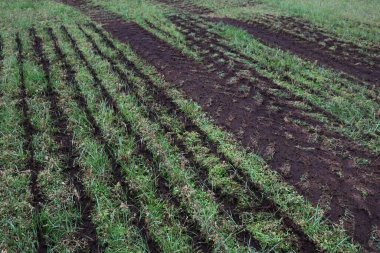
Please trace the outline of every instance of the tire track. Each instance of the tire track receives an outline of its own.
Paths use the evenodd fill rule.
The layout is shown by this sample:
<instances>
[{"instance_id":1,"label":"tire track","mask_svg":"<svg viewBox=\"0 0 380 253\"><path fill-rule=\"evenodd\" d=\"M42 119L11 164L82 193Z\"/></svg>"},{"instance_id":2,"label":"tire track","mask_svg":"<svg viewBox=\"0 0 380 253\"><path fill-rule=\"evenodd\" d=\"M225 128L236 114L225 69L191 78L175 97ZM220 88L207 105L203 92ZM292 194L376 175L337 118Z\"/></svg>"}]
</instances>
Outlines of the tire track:
<instances>
[{"instance_id":1,"label":"tire track","mask_svg":"<svg viewBox=\"0 0 380 253\"><path fill-rule=\"evenodd\" d=\"M87 103L79 88L79 85L76 80L76 73L72 67L68 63L65 55L59 45L58 40L52 29L49 27L48 32L54 44L55 51L61 61L63 69L67 75L66 83L74 89L75 93L74 99L78 105L84 112L88 121L92 128L92 134L103 147L111 164L115 181L115 183L120 183L129 203L129 208L134 218L132 221L133 225L140 229L142 235L146 240L149 252L156 253L161 252L157 244L153 239L148 231L148 227L144 219L144 215L140 213L140 210L136 195L131 188L123 178L120 164L118 163L109 143L104 137L105 136L88 107Z\"/></svg>"},{"instance_id":2,"label":"tire track","mask_svg":"<svg viewBox=\"0 0 380 253\"><path fill-rule=\"evenodd\" d=\"M351 142L348 138L330 130L322 123L315 119L304 113L320 114L327 118L334 127L339 128L343 122L330 113L320 108L309 102L305 103L304 99L296 97L287 90L279 86L269 79L261 76L254 69L235 59L228 56L227 53L236 54L235 50L231 50L220 42L222 39L217 35L208 36L209 32L205 29L198 26L196 29L191 26L193 22L175 16L170 19L177 26L184 30L184 35L191 46L201 49L200 53L206 65L213 66L209 71L228 73L227 77L223 77L224 84L222 88L227 90L233 95L240 92L237 83L254 88L248 92L250 97L254 97L257 92L263 95L263 106L273 105L281 108L281 111L285 112L285 117L301 120L314 128L319 128L319 134L324 136L328 139L333 138L339 140L341 146L351 147L355 156L359 156L367 158L372 157L371 153L359 146ZM254 76L256 80L252 81L245 77L239 79L240 71L246 71L250 73L250 76ZM277 96L269 91L278 89L286 95ZM306 104L309 108L298 108L294 104ZM236 79L235 83L231 84L228 80L232 78ZM224 51L217 49L214 45L223 48ZM207 38L205 41L196 38ZM334 96L341 96L338 94L331 94ZM256 102L252 100L251 103L253 104ZM244 97L236 95L243 99ZM369 138L374 136L365 136ZM291 124L293 122L285 122ZM243 95L248 97L248 94ZM201 53L205 51L208 53ZM264 109L257 109L261 111ZM344 148L346 151L348 148ZM240 57L239 53L237 56Z\"/></svg>"},{"instance_id":3,"label":"tire track","mask_svg":"<svg viewBox=\"0 0 380 253\"><path fill-rule=\"evenodd\" d=\"M153 100L149 101L140 96L132 86L121 69L117 67L117 63L108 56L103 53L92 37L87 34L81 27L79 27L91 45L94 52L109 63L114 73L119 76L119 80L128 86L124 91L127 95L131 92L136 96L141 105L149 109L148 116L151 121L158 123L167 135L172 132L171 128L161 122L158 116L161 112L154 109L158 107L153 101L158 102L160 106L165 107L173 118L178 118L185 127L185 131L191 132L193 131L201 135L203 144L210 149L212 153L218 157L221 156L217 151L216 147L208 142L207 138L203 132L187 118L165 94L155 86L150 78L139 71L136 66L119 52L119 61L125 64L126 67L132 69L136 75L147 83L150 91L147 95L152 96ZM263 203L257 208L252 206L246 210L237 210L236 199L233 195L223 195L221 189L217 190L216 194L221 205L223 205L230 214L234 218L236 223L242 225L240 214L244 212L252 212L263 210L273 213L280 214L276 218L283 218L286 225L289 228L300 238L302 252L317 252L315 246L305 235L300 228L296 225L285 215L280 213L275 204L264 197L258 187L249 182L245 182L242 178L247 178L247 175L242 174L242 169L238 170L239 179L236 181L241 185L247 185L248 193L253 192L259 199L263 199ZM172 143L180 149L186 158L197 168L197 172L199 176L200 186L206 184L209 191L212 188L208 182L207 168L196 161L194 153L188 149L187 145L175 135L171 135ZM249 236L246 230L240 240L247 241L252 240ZM233 164L225 156L221 157L222 163ZM116 49L110 40L106 43L114 50ZM231 168L230 175L236 174L236 171ZM101 32L95 26L91 27ZM252 241L256 244L259 242Z\"/></svg>"},{"instance_id":4,"label":"tire track","mask_svg":"<svg viewBox=\"0 0 380 253\"><path fill-rule=\"evenodd\" d=\"M39 217L40 211L44 202L44 196L41 191L38 184L38 175L43 169L39 163L35 159L35 151L33 145L33 136L37 133L33 126L30 119L30 109L28 103L29 96L26 89L25 80L25 76L24 63L25 59L23 51L23 47L19 32L16 35L16 47L17 59L19 70L19 81L20 87L19 98L20 102L19 106L23 117L22 122L24 133L24 138L25 140L23 148L27 155L27 162L25 170L30 170L30 185L29 183L30 191L32 196L31 203L32 206L35 211L37 217ZM37 252L42 253L47 252L47 247L42 226L37 221Z\"/></svg>"}]
</instances>

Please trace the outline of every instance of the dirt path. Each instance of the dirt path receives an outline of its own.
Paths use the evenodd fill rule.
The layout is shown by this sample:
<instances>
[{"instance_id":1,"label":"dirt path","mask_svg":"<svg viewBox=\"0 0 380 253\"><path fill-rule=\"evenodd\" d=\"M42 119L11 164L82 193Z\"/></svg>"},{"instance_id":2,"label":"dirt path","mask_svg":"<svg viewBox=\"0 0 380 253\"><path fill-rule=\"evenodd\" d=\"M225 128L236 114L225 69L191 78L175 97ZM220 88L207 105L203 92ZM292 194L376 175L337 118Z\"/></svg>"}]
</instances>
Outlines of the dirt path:
<instances>
[{"instance_id":1,"label":"dirt path","mask_svg":"<svg viewBox=\"0 0 380 253\"><path fill-rule=\"evenodd\" d=\"M95 21L101 24L115 38L130 45L137 54L154 66L164 75L165 79L181 88L187 95L202 106L216 121L220 125L240 138L244 145L252 148L266 159L272 168L283 174L286 181L295 186L298 191L315 204L322 203L329 209L327 217L336 222L349 211L353 218L344 224L358 242L366 246L369 241L372 225L380 226L379 183L379 176L375 169L379 167L379 161L369 154L363 153L357 155L364 156L370 160L370 165L366 168L361 167L355 163L355 159L343 156L337 151L318 140L315 141L309 133L300 127L286 121L286 117L289 113L289 108L284 108L269 96L263 94L265 103L261 103L251 97L237 96L230 90L222 89L230 86L220 76L188 58L134 23L127 23L115 15L106 11L83 6L84 1L65 1L81 9ZM348 146L344 148L352 152L356 151ZM252 96L259 91L252 88ZM363 196L363 189L368 192L368 196ZM218 66L219 70L224 70L222 66Z\"/></svg>"}]
</instances>

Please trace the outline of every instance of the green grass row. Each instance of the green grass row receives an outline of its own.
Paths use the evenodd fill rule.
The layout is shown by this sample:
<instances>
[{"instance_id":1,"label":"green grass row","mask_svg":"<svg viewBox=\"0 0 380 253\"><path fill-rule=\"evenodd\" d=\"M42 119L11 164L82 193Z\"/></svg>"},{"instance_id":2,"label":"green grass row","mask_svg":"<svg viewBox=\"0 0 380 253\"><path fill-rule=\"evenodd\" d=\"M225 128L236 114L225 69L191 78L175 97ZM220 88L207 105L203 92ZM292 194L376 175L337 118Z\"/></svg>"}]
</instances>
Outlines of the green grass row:
<instances>
[{"instance_id":1,"label":"green grass row","mask_svg":"<svg viewBox=\"0 0 380 253\"><path fill-rule=\"evenodd\" d=\"M184 229L174 217L178 217L175 210L168 206L167 202L157 198L153 168L147 165L143 157L135 153L136 145L137 140L125 130L123 121L117 117L101 96L99 90L93 86L94 82L93 78L71 47L66 37L60 34L59 37L72 66L76 66L77 78L80 85L80 90L76 90L86 99L89 108L101 130L108 144L108 146L116 156L116 160L120 163L125 179L137 193L137 197L141 207L140 214L146 214L142 217L147 221L148 228L153 237L165 252L191 252L191 245L187 235L183 234ZM75 29L70 29L70 33L77 38L79 30ZM104 64L99 64L98 68L104 68ZM93 152L91 155L96 156L97 152ZM104 174L112 174L111 170Z\"/></svg>"},{"instance_id":2,"label":"green grass row","mask_svg":"<svg viewBox=\"0 0 380 253\"><path fill-rule=\"evenodd\" d=\"M24 139L23 141L24 131L22 125L22 114L18 107L19 99L19 76L17 59L17 55L14 50L15 46L15 36L2 33L3 46L3 50L2 54L4 59L1 63L0 82L1 92L0 99L0 180L2 186L0 190L0 220L1 224L0 243L0 249L8 251L16 251L24 249L28 251L32 251L36 249L35 241L37 232L35 227L36 223L33 210L30 204L31 195L29 189L29 183L30 173L26 167L27 154L23 149Z\"/></svg>"}]
</instances>

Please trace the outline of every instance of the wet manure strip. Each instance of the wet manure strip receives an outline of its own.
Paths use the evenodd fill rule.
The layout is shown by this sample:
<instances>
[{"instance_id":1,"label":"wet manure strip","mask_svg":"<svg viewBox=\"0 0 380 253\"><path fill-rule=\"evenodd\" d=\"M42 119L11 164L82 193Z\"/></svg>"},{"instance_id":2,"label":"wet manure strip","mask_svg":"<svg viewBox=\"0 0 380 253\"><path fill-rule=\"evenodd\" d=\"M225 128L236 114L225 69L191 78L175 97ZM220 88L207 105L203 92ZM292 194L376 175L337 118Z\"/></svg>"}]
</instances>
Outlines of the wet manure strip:
<instances>
[{"instance_id":1,"label":"wet manure strip","mask_svg":"<svg viewBox=\"0 0 380 253\"><path fill-rule=\"evenodd\" d=\"M321 246L329 251L355 251L355 247L348 241L349 238L345 236L343 231L339 228L335 228L327 224L324 220L322 210L314 208L300 196L294 192L292 188L282 182L276 174L266 169L262 160L253 154L247 153L242 148L237 146L235 140L224 132L210 123L209 119L202 113L199 107L192 102L185 100L182 94L177 90L157 79L157 85L164 90L178 106L201 130L205 132L210 141L216 144L220 153L224 153L226 157L232 161L234 166L242 168L247 175L262 189L269 198L273 199L280 209L289 215L305 232L311 238L321 243ZM105 44L117 51L122 51L131 57L139 66L142 70L143 63L128 49L118 43L114 43L104 34L99 34L103 39ZM155 72L151 70L143 69L153 76ZM342 250L342 247L347 247L346 250ZM95 31L101 32L99 29Z\"/></svg>"}]
</instances>

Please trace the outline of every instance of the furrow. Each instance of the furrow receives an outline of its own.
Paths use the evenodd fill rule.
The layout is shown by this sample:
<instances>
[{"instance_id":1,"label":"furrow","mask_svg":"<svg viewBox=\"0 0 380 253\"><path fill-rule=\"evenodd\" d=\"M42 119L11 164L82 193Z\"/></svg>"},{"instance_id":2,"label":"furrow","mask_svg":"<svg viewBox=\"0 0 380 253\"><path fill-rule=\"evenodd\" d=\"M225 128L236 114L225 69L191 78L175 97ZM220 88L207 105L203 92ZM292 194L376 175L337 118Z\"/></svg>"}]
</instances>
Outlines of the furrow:
<instances>
[{"instance_id":1,"label":"furrow","mask_svg":"<svg viewBox=\"0 0 380 253\"><path fill-rule=\"evenodd\" d=\"M169 189L169 184L164 177L158 174L156 175L157 179L159 192L162 197L168 199L172 205L179 209L179 218L183 224L189 227L188 232L194 242L195 245L200 245L202 252L210 252L212 247L202 236L199 227L194 220L186 218L190 216L186 210L180 206L179 202L171 193ZM109 57L103 53L91 36L80 26L78 26L81 31L85 36L91 45L95 53L107 61L110 65L113 71L119 76L120 80L127 85L122 90L128 94L129 90L133 89L126 75L117 67L117 63ZM148 113L151 120L156 121L156 119L153 112L149 111ZM150 163L153 163L153 158L148 154L145 155L149 158ZM131 67L136 70L135 66L130 65L127 67ZM137 74L141 76L142 75L139 71ZM118 107L114 105L113 108L115 109ZM94 79L98 79L96 75L95 75ZM118 113L121 113L117 110L114 110ZM141 151L142 147L139 148ZM141 97L138 98L141 99Z\"/></svg>"}]
</instances>

